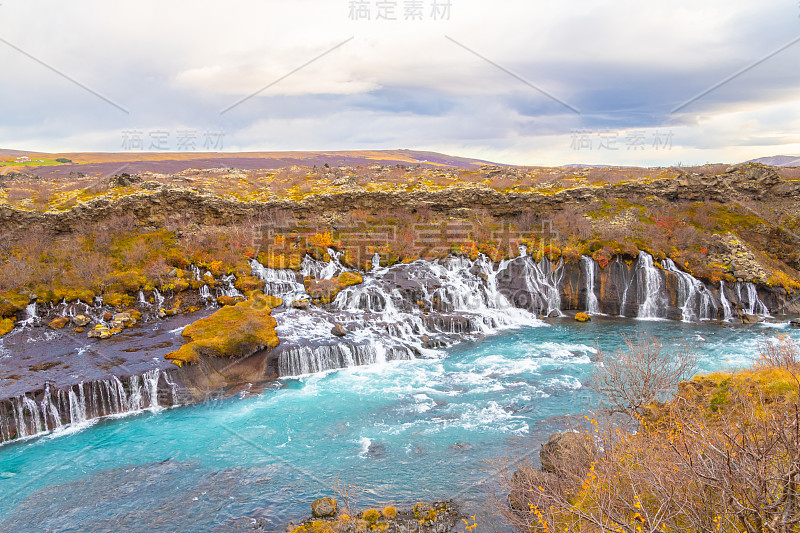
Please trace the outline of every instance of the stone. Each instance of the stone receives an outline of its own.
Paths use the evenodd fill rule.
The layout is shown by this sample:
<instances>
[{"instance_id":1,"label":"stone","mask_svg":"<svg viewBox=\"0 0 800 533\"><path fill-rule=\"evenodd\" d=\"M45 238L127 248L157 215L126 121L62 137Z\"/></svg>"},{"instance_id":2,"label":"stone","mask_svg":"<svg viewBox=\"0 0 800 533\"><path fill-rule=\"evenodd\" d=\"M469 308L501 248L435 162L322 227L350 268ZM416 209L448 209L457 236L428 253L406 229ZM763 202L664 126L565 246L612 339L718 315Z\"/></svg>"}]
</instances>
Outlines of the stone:
<instances>
[{"instance_id":1,"label":"stone","mask_svg":"<svg viewBox=\"0 0 800 533\"><path fill-rule=\"evenodd\" d=\"M106 339L110 337L114 334L109 328L101 325L97 325L96 327L91 330L87 333L87 338L93 338Z\"/></svg>"},{"instance_id":2,"label":"stone","mask_svg":"<svg viewBox=\"0 0 800 533\"><path fill-rule=\"evenodd\" d=\"M347 332L345 328L340 324L336 323L331 330L331 334L338 337L342 337L346 336Z\"/></svg>"},{"instance_id":3,"label":"stone","mask_svg":"<svg viewBox=\"0 0 800 533\"><path fill-rule=\"evenodd\" d=\"M68 317L62 317L52 320L48 325L52 330L58 329L63 329L70 321Z\"/></svg>"},{"instance_id":4,"label":"stone","mask_svg":"<svg viewBox=\"0 0 800 533\"><path fill-rule=\"evenodd\" d=\"M591 462L596 454L596 448L594 443L587 434L581 433L566 432L549 435L547 443L543 444L540 453L540 463L543 471L559 475L564 465L588 470Z\"/></svg>"},{"instance_id":5,"label":"stone","mask_svg":"<svg viewBox=\"0 0 800 533\"><path fill-rule=\"evenodd\" d=\"M790 321L790 326L793 327L800 328L800 319L794 319Z\"/></svg>"},{"instance_id":6,"label":"stone","mask_svg":"<svg viewBox=\"0 0 800 533\"><path fill-rule=\"evenodd\" d=\"M743 314L742 317L742 323L746 324L750 324L759 323L764 321L764 318L755 315L747 314Z\"/></svg>"},{"instance_id":7,"label":"stone","mask_svg":"<svg viewBox=\"0 0 800 533\"><path fill-rule=\"evenodd\" d=\"M105 312L103 316L103 320L106 322L110 322L113 318L113 314L109 312Z\"/></svg>"},{"instance_id":8,"label":"stone","mask_svg":"<svg viewBox=\"0 0 800 533\"><path fill-rule=\"evenodd\" d=\"M240 301L233 297L225 295L224 295L217 298L217 303L221 306L229 306L236 305L237 302Z\"/></svg>"},{"instance_id":9,"label":"stone","mask_svg":"<svg viewBox=\"0 0 800 533\"><path fill-rule=\"evenodd\" d=\"M158 318L163 319L167 317L167 314L165 309L164 308L160 308L157 314Z\"/></svg>"},{"instance_id":10,"label":"stone","mask_svg":"<svg viewBox=\"0 0 800 533\"><path fill-rule=\"evenodd\" d=\"M295 309L300 309L304 310L309 308L310 306L310 301L307 299L302 299L298 300L295 300L290 303L290 307L291 307Z\"/></svg>"},{"instance_id":11,"label":"stone","mask_svg":"<svg viewBox=\"0 0 800 533\"><path fill-rule=\"evenodd\" d=\"M136 319L128 312L123 312L114 314L110 324L111 329L122 329L136 324Z\"/></svg>"},{"instance_id":12,"label":"stone","mask_svg":"<svg viewBox=\"0 0 800 533\"><path fill-rule=\"evenodd\" d=\"M591 316L586 313L582 312L578 312L574 317L576 321L581 322L586 322L591 321Z\"/></svg>"},{"instance_id":13,"label":"stone","mask_svg":"<svg viewBox=\"0 0 800 533\"><path fill-rule=\"evenodd\" d=\"M71 321L73 325L74 325L78 327L83 327L87 325L91 322L91 321L92 320L84 315L79 315L72 317Z\"/></svg>"},{"instance_id":14,"label":"stone","mask_svg":"<svg viewBox=\"0 0 800 533\"><path fill-rule=\"evenodd\" d=\"M337 501L329 497L325 497L314 500L311 505L312 513L313 516L319 518L324 518L333 516L336 514L338 507Z\"/></svg>"},{"instance_id":15,"label":"stone","mask_svg":"<svg viewBox=\"0 0 800 533\"><path fill-rule=\"evenodd\" d=\"M459 442L450 446L450 449L454 451L460 452L472 450L473 446L469 443L465 442Z\"/></svg>"}]
</instances>

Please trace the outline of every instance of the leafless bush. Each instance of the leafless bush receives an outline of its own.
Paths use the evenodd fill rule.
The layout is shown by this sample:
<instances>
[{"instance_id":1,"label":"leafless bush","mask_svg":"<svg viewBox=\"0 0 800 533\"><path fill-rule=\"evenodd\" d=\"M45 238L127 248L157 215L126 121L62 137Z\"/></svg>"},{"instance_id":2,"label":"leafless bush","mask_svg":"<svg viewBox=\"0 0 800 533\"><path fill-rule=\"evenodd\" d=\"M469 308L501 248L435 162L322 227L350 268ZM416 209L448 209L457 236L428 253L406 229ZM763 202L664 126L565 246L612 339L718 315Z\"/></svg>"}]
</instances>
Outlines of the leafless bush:
<instances>
[{"instance_id":1,"label":"leafless bush","mask_svg":"<svg viewBox=\"0 0 800 533\"><path fill-rule=\"evenodd\" d=\"M764 339L760 344L760 353L755 365L758 368L776 368L786 370L796 374L800 373L800 348L794 340L790 337L783 335L775 338L773 342L768 339Z\"/></svg>"},{"instance_id":2,"label":"leafless bush","mask_svg":"<svg viewBox=\"0 0 800 533\"><path fill-rule=\"evenodd\" d=\"M604 409L611 413L622 413L634 415L640 412L642 407L655 401L664 401L676 388L679 382L691 376L696 366L697 356L686 346L667 350L659 339L646 335L635 339L624 335L625 349L618 350L612 357L598 349L598 358L600 365L595 372L590 383L592 389L601 397Z\"/></svg>"}]
</instances>

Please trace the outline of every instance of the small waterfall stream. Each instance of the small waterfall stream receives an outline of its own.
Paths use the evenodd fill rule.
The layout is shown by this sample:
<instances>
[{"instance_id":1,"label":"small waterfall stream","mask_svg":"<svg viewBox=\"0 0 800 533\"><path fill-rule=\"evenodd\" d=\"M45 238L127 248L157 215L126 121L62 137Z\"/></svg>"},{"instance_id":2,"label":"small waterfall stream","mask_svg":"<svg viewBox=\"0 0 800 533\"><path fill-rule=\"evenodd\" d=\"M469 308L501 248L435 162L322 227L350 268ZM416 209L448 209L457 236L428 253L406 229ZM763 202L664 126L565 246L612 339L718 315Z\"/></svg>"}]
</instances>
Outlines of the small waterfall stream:
<instances>
[{"instance_id":1,"label":"small waterfall stream","mask_svg":"<svg viewBox=\"0 0 800 533\"><path fill-rule=\"evenodd\" d=\"M139 376L135 375L124 378L114 376L104 380L81 383L65 389L55 389L48 383L44 390L0 401L0 442L27 437L64 428L71 425L83 424L102 417L146 410L157 410L164 406L177 405L176 386L165 373L155 368Z\"/></svg>"},{"instance_id":2,"label":"small waterfall stream","mask_svg":"<svg viewBox=\"0 0 800 533\"><path fill-rule=\"evenodd\" d=\"M674 262L670 259L665 259L662 263L665 270L674 274L678 280L679 285L678 292L678 305L681 309L682 313L682 320L688 322L711 319L717 317L717 307L715 302L703 283L689 274L678 269Z\"/></svg>"},{"instance_id":3,"label":"small waterfall stream","mask_svg":"<svg viewBox=\"0 0 800 533\"><path fill-rule=\"evenodd\" d=\"M581 256L581 261L585 276L586 301L585 305L587 314L598 314L600 313L598 300L594 292L595 278L595 270L596 266L594 261L592 258L585 256Z\"/></svg>"},{"instance_id":4,"label":"small waterfall stream","mask_svg":"<svg viewBox=\"0 0 800 533\"><path fill-rule=\"evenodd\" d=\"M661 272L654 265L652 256L641 250L636 267L636 271L638 278L638 301L642 302L639 307L638 318L647 319L665 318L666 314L666 298L664 282Z\"/></svg>"}]
</instances>

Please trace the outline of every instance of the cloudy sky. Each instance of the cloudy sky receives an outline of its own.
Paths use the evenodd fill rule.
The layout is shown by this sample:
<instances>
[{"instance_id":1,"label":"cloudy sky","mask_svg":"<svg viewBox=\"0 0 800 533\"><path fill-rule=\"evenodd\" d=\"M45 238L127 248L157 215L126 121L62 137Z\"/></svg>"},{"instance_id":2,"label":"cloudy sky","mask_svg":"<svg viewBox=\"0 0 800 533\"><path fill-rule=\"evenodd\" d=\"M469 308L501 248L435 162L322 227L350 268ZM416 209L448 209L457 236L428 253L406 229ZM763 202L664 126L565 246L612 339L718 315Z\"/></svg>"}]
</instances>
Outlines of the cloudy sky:
<instances>
[{"instance_id":1,"label":"cloudy sky","mask_svg":"<svg viewBox=\"0 0 800 533\"><path fill-rule=\"evenodd\" d=\"M759 156L800 153L800 5L797 0L674 0L668 3L619 0L579 0L561 3L525 0L292 0L172 1L46 0L2 0L0 4L0 147L44 151L93 151L209 149L232 151L386 149L403 148L429 150L508 163L556 165L574 163L663 165L742 161Z\"/></svg>"}]
</instances>

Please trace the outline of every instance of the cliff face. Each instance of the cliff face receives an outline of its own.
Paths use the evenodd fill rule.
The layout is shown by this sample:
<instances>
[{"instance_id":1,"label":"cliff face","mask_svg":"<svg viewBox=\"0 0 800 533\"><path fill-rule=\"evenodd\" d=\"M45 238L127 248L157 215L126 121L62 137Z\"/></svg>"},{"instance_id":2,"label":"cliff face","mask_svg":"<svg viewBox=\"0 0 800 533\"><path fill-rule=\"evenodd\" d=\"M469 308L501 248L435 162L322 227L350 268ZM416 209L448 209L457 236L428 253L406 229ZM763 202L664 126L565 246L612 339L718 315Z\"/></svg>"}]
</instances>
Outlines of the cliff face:
<instances>
[{"instance_id":1,"label":"cliff face","mask_svg":"<svg viewBox=\"0 0 800 533\"><path fill-rule=\"evenodd\" d=\"M257 214L277 209L287 210L302 217L320 213L344 213L356 210L383 211L401 208L414 209L424 208L459 215L469 215L468 211L478 209L499 217L516 215L527 209L534 209L541 213L553 212L601 201L622 198L656 198L666 201L705 201L750 203L761 213L775 207L800 210L800 182L782 179L773 168L760 165L745 165L721 174L682 173L675 177L606 185L577 185L554 192L550 189L517 192L513 189L501 191L484 184L470 185L466 184L440 189L405 190L399 187L395 190L371 191L364 187L347 183L324 192L310 194L299 200L279 197L266 201L243 201L196 189L153 184L153 188L89 200L64 211L41 211L17 208L6 204L0 205L0 231L7 232L38 226L60 232L68 232L83 224L94 223L115 216L132 215L137 226L162 227L179 218L203 225L228 225ZM771 204L766 210L758 209L767 203Z\"/></svg>"}]
</instances>

